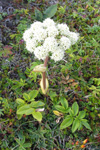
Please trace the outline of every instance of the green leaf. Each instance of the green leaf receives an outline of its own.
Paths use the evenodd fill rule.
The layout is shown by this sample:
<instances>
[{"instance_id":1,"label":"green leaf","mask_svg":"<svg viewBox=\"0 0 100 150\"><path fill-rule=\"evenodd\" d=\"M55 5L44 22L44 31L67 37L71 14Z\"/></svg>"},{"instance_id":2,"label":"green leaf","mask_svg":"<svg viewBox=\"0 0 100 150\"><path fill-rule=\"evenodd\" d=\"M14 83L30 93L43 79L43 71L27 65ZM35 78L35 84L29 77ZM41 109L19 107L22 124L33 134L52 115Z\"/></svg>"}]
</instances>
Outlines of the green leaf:
<instances>
[{"instance_id":1,"label":"green leaf","mask_svg":"<svg viewBox=\"0 0 100 150\"><path fill-rule=\"evenodd\" d=\"M83 119L84 118L86 113L84 112L86 111L80 111L78 117L79 119Z\"/></svg>"},{"instance_id":2,"label":"green leaf","mask_svg":"<svg viewBox=\"0 0 100 150\"><path fill-rule=\"evenodd\" d=\"M37 97L38 93L38 90L34 90L29 93L30 101Z\"/></svg>"},{"instance_id":3,"label":"green leaf","mask_svg":"<svg viewBox=\"0 0 100 150\"><path fill-rule=\"evenodd\" d=\"M27 150L22 146L21 147L20 145L19 150Z\"/></svg>"},{"instance_id":4,"label":"green leaf","mask_svg":"<svg viewBox=\"0 0 100 150\"><path fill-rule=\"evenodd\" d=\"M17 117L19 121L21 119L23 115L17 114Z\"/></svg>"},{"instance_id":5,"label":"green leaf","mask_svg":"<svg viewBox=\"0 0 100 150\"><path fill-rule=\"evenodd\" d=\"M22 138L20 142L21 144L25 143L25 136L22 136Z\"/></svg>"},{"instance_id":6,"label":"green leaf","mask_svg":"<svg viewBox=\"0 0 100 150\"><path fill-rule=\"evenodd\" d=\"M39 21L42 21L43 20L43 16L41 12L36 8L35 9L35 19Z\"/></svg>"},{"instance_id":7,"label":"green leaf","mask_svg":"<svg viewBox=\"0 0 100 150\"><path fill-rule=\"evenodd\" d=\"M60 97L61 103L66 110L68 107L68 100L67 102L66 98L62 97L61 98Z\"/></svg>"},{"instance_id":8,"label":"green leaf","mask_svg":"<svg viewBox=\"0 0 100 150\"><path fill-rule=\"evenodd\" d=\"M16 101L18 104L25 104L25 101L19 98L17 98Z\"/></svg>"},{"instance_id":9,"label":"green leaf","mask_svg":"<svg viewBox=\"0 0 100 150\"><path fill-rule=\"evenodd\" d=\"M43 19L44 17L44 19L53 17L57 11L57 5L53 5L49 7L43 12L44 14Z\"/></svg>"},{"instance_id":10,"label":"green leaf","mask_svg":"<svg viewBox=\"0 0 100 150\"><path fill-rule=\"evenodd\" d=\"M80 125L80 121L77 119L75 119L72 126L72 133L73 133L78 129Z\"/></svg>"},{"instance_id":11,"label":"green leaf","mask_svg":"<svg viewBox=\"0 0 100 150\"><path fill-rule=\"evenodd\" d=\"M24 114L28 115L32 114L32 113L34 109L29 107L31 106L29 105L25 105L21 107L17 110L17 114Z\"/></svg>"},{"instance_id":12,"label":"green leaf","mask_svg":"<svg viewBox=\"0 0 100 150\"><path fill-rule=\"evenodd\" d=\"M40 101L36 101L35 103L35 101L31 103L30 106L33 107L37 108L38 107L46 105L44 103Z\"/></svg>"},{"instance_id":13,"label":"green leaf","mask_svg":"<svg viewBox=\"0 0 100 150\"><path fill-rule=\"evenodd\" d=\"M74 117L75 116L77 115L79 110L79 107L77 103L78 102L74 102L73 106L72 104L72 109L74 113Z\"/></svg>"},{"instance_id":14,"label":"green leaf","mask_svg":"<svg viewBox=\"0 0 100 150\"><path fill-rule=\"evenodd\" d=\"M26 101L29 101L30 100L30 96L26 93L25 94L24 92L23 97Z\"/></svg>"},{"instance_id":15,"label":"green leaf","mask_svg":"<svg viewBox=\"0 0 100 150\"><path fill-rule=\"evenodd\" d=\"M34 118L40 122L41 122L42 118L42 114L40 112L36 112L35 109L32 114Z\"/></svg>"},{"instance_id":16,"label":"green leaf","mask_svg":"<svg viewBox=\"0 0 100 150\"><path fill-rule=\"evenodd\" d=\"M56 105L55 108L59 111L63 113L66 113L66 111L64 107L59 105Z\"/></svg>"},{"instance_id":17,"label":"green leaf","mask_svg":"<svg viewBox=\"0 0 100 150\"><path fill-rule=\"evenodd\" d=\"M80 123L80 124L78 128L78 130L81 130L83 126L81 122Z\"/></svg>"},{"instance_id":18,"label":"green leaf","mask_svg":"<svg viewBox=\"0 0 100 150\"><path fill-rule=\"evenodd\" d=\"M17 137L16 140L16 141L20 146L20 141Z\"/></svg>"},{"instance_id":19,"label":"green leaf","mask_svg":"<svg viewBox=\"0 0 100 150\"><path fill-rule=\"evenodd\" d=\"M92 130L90 126L86 121L85 119L82 119L82 123L87 129ZM85 121L84 122L84 120L85 120Z\"/></svg>"},{"instance_id":20,"label":"green leaf","mask_svg":"<svg viewBox=\"0 0 100 150\"><path fill-rule=\"evenodd\" d=\"M74 113L72 109L70 108L69 107L69 112L71 116L74 116Z\"/></svg>"},{"instance_id":21,"label":"green leaf","mask_svg":"<svg viewBox=\"0 0 100 150\"><path fill-rule=\"evenodd\" d=\"M31 147L31 143L26 143L22 145L24 146L22 147L26 147L24 148L29 147L27 148Z\"/></svg>"},{"instance_id":22,"label":"green leaf","mask_svg":"<svg viewBox=\"0 0 100 150\"><path fill-rule=\"evenodd\" d=\"M73 118L69 116L67 116L63 121L60 126L60 129L63 129L68 127L72 124L73 120Z\"/></svg>"},{"instance_id":23,"label":"green leaf","mask_svg":"<svg viewBox=\"0 0 100 150\"><path fill-rule=\"evenodd\" d=\"M50 91L49 95L51 99L52 101L53 99L53 98L57 96L56 92L54 92Z\"/></svg>"}]
</instances>

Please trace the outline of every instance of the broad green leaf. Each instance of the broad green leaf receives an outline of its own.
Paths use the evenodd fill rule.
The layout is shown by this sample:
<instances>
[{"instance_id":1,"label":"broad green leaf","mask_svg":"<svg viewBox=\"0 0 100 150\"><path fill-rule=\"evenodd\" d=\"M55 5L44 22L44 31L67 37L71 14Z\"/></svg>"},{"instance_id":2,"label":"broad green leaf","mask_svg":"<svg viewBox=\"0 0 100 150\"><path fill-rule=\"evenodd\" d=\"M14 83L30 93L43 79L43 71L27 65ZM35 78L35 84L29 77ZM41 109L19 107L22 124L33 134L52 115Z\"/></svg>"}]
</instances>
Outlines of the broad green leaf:
<instances>
[{"instance_id":1,"label":"broad green leaf","mask_svg":"<svg viewBox=\"0 0 100 150\"><path fill-rule=\"evenodd\" d=\"M49 7L43 12L44 14L43 19L44 17L44 19L53 17L57 11L57 5L53 5Z\"/></svg>"},{"instance_id":2,"label":"broad green leaf","mask_svg":"<svg viewBox=\"0 0 100 150\"><path fill-rule=\"evenodd\" d=\"M78 129L80 125L80 121L77 119L76 118L73 122L72 129L72 133L73 133Z\"/></svg>"},{"instance_id":3,"label":"broad green leaf","mask_svg":"<svg viewBox=\"0 0 100 150\"><path fill-rule=\"evenodd\" d=\"M74 119L69 116L67 116L63 121L60 126L60 129L63 129L68 127L72 124L73 120Z\"/></svg>"},{"instance_id":4,"label":"broad green leaf","mask_svg":"<svg viewBox=\"0 0 100 150\"><path fill-rule=\"evenodd\" d=\"M78 128L78 130L81 130L83 126L81 122L80 123L80 124Z\"/></svg>"},{"instance_id":5,"label":"broad green leaf","mask_svg":"<svg viewBox=\"0 0 100 150\"><path fill-rule=\"evenodd\" d=\"M72 116L74 116L74 113L72 109L70 107L69 110L69 114Z\"/></svg>"},{"instance_id":6,"label":"broad green leaf","mask_svg":"<svg viewBox=\"0 0 100 150\"><path fill-rule=\"evenodd\" d=\"M39 21L42 21L43 20L43 16L41 12L36 8L35 9L35 19Z\"/></svg>"},{"instance_id":7,"label":"broad green leaf","mask_svg":"<svg viewBox=\"0 0 100 150\"><path fill-rule=\"evenodd\" d=\"M35 101L31 103L30 106L33 107L37 108L38 107L46 105L42 102L40 101Z\"/></svg>"},{"instance_id":8,"label":"broad green leaf","mask_svg":"<svg viewBox=\"0 0 100 150\"><path fill-rule=\"evenodd\" d=\"M86 111L80 111L78 117L79 119L83 119L84 118L86 113L84 112Z\"/></svg>"},{"instance_id":9,"label":"broad green leaf","mask_svg":"<svg viewBox=\"0 0 100 150\"><path fill-rule=\"evenodd\" d=\"M61 98L60 97L61 103L66 110L68 107L68 100L67 102L66 98L62 97Z\"/></svg>"},{"instance_id":10,"label":"broad green leaf","mask_svg":"<svg viewBox=\"0 0 100 150\"><path fill-rule=\"evenodd\" d=\"M35 99L33 98L36 98L38 94L38 90L34 90L29 93L30 101L33 100Z\"/></svg>"},{"instance_id":11,"label":"broad green leaf","mask_svg":"<svg viewBox=\"0 0 100 150\"><path fill-rule=\"evenodd\" d=\"M17 114L17 117L19 121L21 119L23 115Z\"/></svg>"},{"instance_id":12,"label":"broad green leaf","mask_svg":"<svg viewBox=\"0 0 100 150\"><path fill-rule=\"evenodd\" d=\"M26 93L25 94L24 92L23 97L26 101L29 101L30 100L30 96Z\"/></svg>"},{"instance_id":13,"label":"broad green leaf","mask_svg":"<svg viewBox=\"0 0 100 150\"><path fill-rule=\"evenodd\" d=\"M34 118L40 122L41 122L42 118L42 114L40 112L36 112L35 109L32 114Z\"/></svg>"},{"instance_id":14,"label":"broad green leaf","mask_svg":"<svg viewBox=\"0 0 100 150\"><path fill-rule=\"evenodd\" d=\"M87 129L92 130L90 126L86 121L82 121L82 123Z\"/></svg>"},{"instance_id":15,"label":"broad green leaf","mask_svg":"<svg viewBox=\"0 0 100 150\"><path fill-rule=\"evenodd\" d=\"M28 115L32 114L32 113L34 109L32 108L28 105L25 105L21 107L17 110L17 114L24 114Z\"/></svg>"},{"instance_id":16,"label":"broad green leaf","mask_svg":"<svg viewBox=\"0 0 100 150\"><path fill-rule=\"evenodd\" d=\"M59 105L56 105L55 108L59 111L63 113L66 113L66 111L64 107Z\"/></svg>"},{"instance_id":17,"label":"broad green leaf","mask_svg":"<svg viewBox=\"0 0 100 150\"><path fill-rule=\"evenodd\" d=\"M82 122L87 122L87 120L85 119L81 119Z\"/></svg>"},{"instance_id":18,"label":"broad green leaf","mask_svg":"<svg viewBox=\"0 0 100 150\"><path fill-rule=\"evenodd\" d=\"M25 101L19 98L17 98L16 101L18 104L25 104Z\"/></svg>"},{"instance_id":19,"label":"broad green leaf","mask_svg":"<svg viewBox=\"0 0 100 150\"><path fill-rule=\"evenodd\" d=\"M74 113L74 117L75 116L77 115L79 110L79 107L77 103L78 102L74 102L73 106L72 104L72 109Z\"/></svg>"}]
</instances>

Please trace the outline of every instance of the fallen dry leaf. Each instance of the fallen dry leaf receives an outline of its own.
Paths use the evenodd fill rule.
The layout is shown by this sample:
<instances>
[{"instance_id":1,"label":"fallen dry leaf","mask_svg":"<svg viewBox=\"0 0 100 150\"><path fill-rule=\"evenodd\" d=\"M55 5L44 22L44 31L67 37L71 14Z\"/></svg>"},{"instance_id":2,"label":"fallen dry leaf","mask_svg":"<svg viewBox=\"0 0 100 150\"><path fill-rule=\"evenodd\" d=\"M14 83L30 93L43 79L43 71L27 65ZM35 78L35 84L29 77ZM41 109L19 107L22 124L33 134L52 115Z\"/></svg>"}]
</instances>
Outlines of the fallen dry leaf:
<instances>
[{"instance_id":1,"label":"fallen dry leaf","mask_svg":"<svg viewBox=\"0 0 100 150\"><path fill-rule=\"evenodd\" d=\"M70 85L73 86L78 85L78 82L74 82Z\"/></svg>"}]
</instances>

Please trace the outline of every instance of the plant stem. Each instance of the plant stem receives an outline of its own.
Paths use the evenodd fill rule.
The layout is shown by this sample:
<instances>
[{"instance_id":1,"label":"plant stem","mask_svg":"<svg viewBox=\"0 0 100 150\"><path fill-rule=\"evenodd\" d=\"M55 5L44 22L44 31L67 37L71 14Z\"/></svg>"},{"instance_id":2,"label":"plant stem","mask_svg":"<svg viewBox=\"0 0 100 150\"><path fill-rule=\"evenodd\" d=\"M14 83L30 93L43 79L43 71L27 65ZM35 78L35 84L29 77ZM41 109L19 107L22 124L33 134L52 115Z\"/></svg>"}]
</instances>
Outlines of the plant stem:
<instances>
[{"instance_id":1,"label":"plant stem","mask_svg":"<svg viewBox=\"0 0 100 150\"><path fill-rule=\"evenodd\" d=\"M45 90L46 86L46 72L43 72L42 76L43 74L43 87ZM44 61L44 67L48 66L47 65L48 59L50 57L47 56Z\"/></svg>"}]
</instances>

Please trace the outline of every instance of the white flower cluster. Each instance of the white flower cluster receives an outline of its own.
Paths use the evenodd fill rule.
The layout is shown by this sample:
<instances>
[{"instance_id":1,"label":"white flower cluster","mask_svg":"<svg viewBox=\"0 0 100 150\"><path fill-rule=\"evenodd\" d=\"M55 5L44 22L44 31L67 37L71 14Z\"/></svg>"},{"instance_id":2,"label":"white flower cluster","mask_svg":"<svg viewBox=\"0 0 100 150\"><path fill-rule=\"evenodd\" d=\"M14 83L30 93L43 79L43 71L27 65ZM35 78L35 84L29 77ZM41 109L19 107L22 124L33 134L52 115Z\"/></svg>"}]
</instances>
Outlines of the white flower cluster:
<instances>
[{"instance_id":1,"label":"white flower cluster","mask_svg":"<svg viewBox=\"0 0 100 150\"><path fill-rule=\"evenodd\" d=\"M25 31L23 35L23 38L26 43L26 47L28 51L33 52L35 55L39 60L41 59L43 60L50 54L51 59L55 60L53 61L58 61L63 59L65 50L67 50L72 45L76 43L79 38L79 34L74 32L70 32L68 27L67 25L62 23L63 24L56 24L52 19L48 18L44 20L43 23L42 23L38 21L33 23L30 28Z\"/></svg>"}]
</instances>

